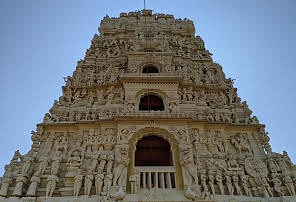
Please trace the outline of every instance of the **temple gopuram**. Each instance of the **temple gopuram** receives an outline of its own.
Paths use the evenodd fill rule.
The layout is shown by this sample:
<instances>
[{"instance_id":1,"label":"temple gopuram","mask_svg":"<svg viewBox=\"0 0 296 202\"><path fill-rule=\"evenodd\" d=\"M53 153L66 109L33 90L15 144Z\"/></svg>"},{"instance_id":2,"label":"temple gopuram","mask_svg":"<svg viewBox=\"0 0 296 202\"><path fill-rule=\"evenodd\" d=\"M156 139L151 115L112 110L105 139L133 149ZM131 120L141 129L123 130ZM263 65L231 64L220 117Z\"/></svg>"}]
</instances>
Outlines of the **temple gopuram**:
<instances>
[{"instance_id":1,"label":"temple gopuram","mask_svg":"<svg viewBox=\"0 0 296 202\"><path fill-rule=\"evenodd\" d=\"M16 150L10 163L5 166L5 173L1 179L0 202L56 202L73 201L77 202L150 201L168 201L251 202L295 202L296 168L285 150L282 154L273 152L264 125L253 115L246 102L241 100L231 78L226 78L221 66L214 62L201 37L195 35L194 23L188 19L175 19L173 15L165 14L154 14L150 9L134 12L122 13L116 18L105 16L99 27L99 34L95 34L83 60L79 60L72 76L65 77L65 84L62 88L62 94L45 115L43 120L31 134L32 144L30 151L24 155Z\"/></svg>"}]
</instances>

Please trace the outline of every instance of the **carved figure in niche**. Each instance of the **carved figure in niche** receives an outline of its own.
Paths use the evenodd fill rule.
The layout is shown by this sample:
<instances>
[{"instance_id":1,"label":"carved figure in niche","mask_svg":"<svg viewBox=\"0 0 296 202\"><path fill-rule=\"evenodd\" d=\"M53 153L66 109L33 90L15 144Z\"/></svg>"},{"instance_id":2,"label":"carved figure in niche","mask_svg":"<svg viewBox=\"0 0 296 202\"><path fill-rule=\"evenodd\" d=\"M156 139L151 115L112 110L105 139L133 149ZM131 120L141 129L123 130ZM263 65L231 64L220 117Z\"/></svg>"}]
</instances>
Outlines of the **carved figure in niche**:
<instances>
[{"instance_id":1,"label":"carved figure in niche","mask_svg":"<svg viewBox=\"0 0 296 202\"><path fill-rule=\"evenodd\" d=\"M233 195L234 191L234 189L232 183L231 178L228 173L225 173L225 177L226 181L225 181L228 191L229 195Z\"/></svg>"},{"instance_id":2,"label":"carved figure in niche","mask_svg":"<svg viewBox=\"0 0 296 202\"><path fill-rule=\"evenodd\" d=\"M272 180L274 187L274 191L280 195L278 196L284 196L284 194L281 189L281 187L282 183L280 179L277 178L275 174L271 174L272 178Z\"/></svg>"},{"instance_id":3,"label":"carved figure in niche","mask_svg":"<svg viewBox=\"0 0 296 202\"><path fill-rule=\"evenodd\" d=\"M41 156L39 159L39 167L37 172L41 174L40 175L44 174L45 171L47 167L48 163L48 157L44 156Z\"/></svg>"},{"instance_id":4,"label":"carved figure in niche","mask_svg":"<svg viewBox=\"0 0 296 202\"><path fill-rule=\"evenodd\" d=\"M262 179L261 177L261 181L264 191L263 189L264 193L264 196L267 197L273 197L273 194L271 189L267 181L267 178L263 177Z\"/></svg>"},{"instance_id":5,"label":"carved figure in niche","mask_svg":"<svg viewBox=\"0 0 296 202\"><path fill-rule=\"evenodd\" d=\"M275 163L273 159L269 157L269 156L268 154L268 159L267 160L269 169L271 173L277 173L277 169Z\"/></svg>"},{"instance_id":6,"label":"carved figure in niche","mask_svg":"<svg viewBox=\"0 0 296 202\"><path fill-rule=\"evenodd\" d=\"M140 173L135 169L133 174L129 177L129 181L131 186L131 194L133 194L137 193L138 189L140 185Z\"/></svg>"},{"instance_id":7,"label":"carved figure in niche","mask_svg":"<svg viewBox=\"0 0 296 202\"><path fill-rule=\"evenodd\" d=\"M10 184L12 180L13 179L9 178L6 177L2 179L0 192L0 196L6 197L8 193L8 189Z\"/></svg>"},{"instance_id":8,"label":"carved figure in niche","mask_svg":"<svg viewBox=\"0 0 296 202\"><path fill-rule=\"evenodd\" d=\"M27 178L23 176L18 176L16 180L16 184L14 190L12 194L12 196L22 196L23 192L23 186L24 184L27 180Z\"/></svg>"},{"instance_id":9,"label":"carved figure in niche","mask_svg":"<svg viewBox=\"0 0 296 202\"><path fill-rule=\"evenodd\" d=\"M224 195L224 189L223 182L223 178L221 174L221 171L218 170L216 176L216 181L220 191L221 195Z\"/></svg>"},{"instance_id":10,"label":"carved figure in niche","mask_svg":"<svg viewBox=\"0 0 296 202\"><path fill-rule=\"evenodd\" d=\"M71 152L70 151L70 156L68 160L69 161L68 166L68 170L71 171L75 171L80 168L83 159L81 150L80 146L76 145L78 146Z\"/></svg>"},{"instance_id":11,"label":"carved figure in niche","mask_svg":"<svg viewBox=\"0 0 296 202\"><path fill-rule=\"evenodd\" d=\"M87 171L87 175L85 177L84 188L86 197L87 196L91 195L90 194L91 189L94 177L91 170L90 169Z\"/></svg>"},{"instance_id":12,"label":"carved figure in niche","mask_svg":"<svg viewBox=\"0 0 296 202\"><path fill-rule=\"evenodd\" d=\"M2 179L0 192L0 196L6 197L8 193L8 189L10 184L12 181L12 177L11 166L9 165L5 165L5 172Z\"/></svg>"},{"instance_id":13,"label":"carved figure in niche","mask_svg":"<svg viewBox=\"0 0 296 202\"><path fill-rule=\"evenodd\" d=\"M29 196L36 196L36 191L37 187L40 182L40 173L38 172L36 172L32 177L30 181L31 181L31 183L29 187L26 195Z\"/></svg>"},{"instance_id":14,"label":"carved figure in niche","mask_svg":"<svg viewBox=\"0 0 296 202\"><path fill-rule=\"evenodd\" d=\"M101 193L102 188L104 180L104 174L100 173L95 176L95 181L96 195L100 195Z\"/></svg>"},{"instance_id":15,"label":"carved figure in niche","mask_svg":"<svg viewBox=\"0 0 296 202\"><path fill-rule=\"evenodd\" d=\"M115 149L115 163L113 171L113 186L118 185L123 186L125 191L125 187L127 175L127 167L129 162L128 153L128 146L126 145L117 145Z\"/></svg>"},{"instance_id":16,"label":"carved figure in niche","mask_svg":"<svg viewBox=\"0 0 296 202\"><path fill-rule=\"evenodd\" d=\"M288 191L291 196L294 196L295 194L295 189L292 179L289 175L288 172L285 172L284 175L283 179L282 179L284 184L287 188Z\"/></svg>"},{"instance_id":17,"label":"carved figure in niche","mask_svg":"<svg viewBox=\"0 0 296 202\"><path fill-rule=\"evenodd\" d=\"M57 175L60 165L61 157L55 157L53 160L51 168L51 175Z\"/></svg>"},{"instance_id":18,"label":"carved figure in niche","mask_svg":"<svg viewBox=\"0 0 296 202\"><path fill-rule=\"evenodd\" d=\"M30 167L32 160L33 162L32 152L31 150L28 154L24 155L24 157L22 159L22 168L21 173L24 175L28 174Z\"/></svg>"},{"instance_id":19,"label":"carved figure in niche","mask_svg":"<svg viewBox=\"0 0 296 202\"><path fill-rule=\"evenodd\" d=\"M104 176L104 181L103 192L108 194L110 190L112 183L113 174L111 173L107 174Z\"/></svg>"},{"instance_id":20,"label":"carved figure in niche","mask_svg":"<svg viewBox=\"0 0 296 202\"><path fill-rule=\"evenodd\" d=\"M287 165L286 164L283 158L282 157L278 157L277 159L276 157L276 162L279 167L279 169L278 170L283 172L284 173L288 171Z\"/></svg>"},{"instance_id":21,"label":"carved figure in niche","mask_svg":"<svg viewBox=\"0 0 296 202\"><path fill-rule=\"evenodd\" d=\"M243 135L239 134L238 136L232 138L231 141L231 142L237 150L239 154L242 154L242 151L244 151L248 153L251 153L252 151L248 142Z\"/></svg>"},{"instance_id":22,"label":"carved figure in niche","mask_svg":"<svg viewBox=\"0 0 296 202\"><path fill-rule=\"evenodd\" d=\"M54 149L57 154L59 153L60 154L65 154L67 152L68 146L68 138L64 135L58 137L57 138L54 144Z\"/></svg>"},{"instance_id":23,"label":"carved figure in niche","mask_svg":"<svg viewBox=\"0 0 296 202\"><path fill-rule=\"evenodd\" d=\"M51 197L53 194L55 190L57 182L59 181L59 178L55 175L49 175L47 179L46 193L46 197Z\"/></svg>"},{"instance_id":24,"label":"carved figure in niche","mask_svg":"<svg viewBox=\"0 0 296 202\"><path fill-rule=\"evenodd\" d=\"M184 178L184 184L188 186L192 186L194 184L198 184L197 168L196 167L194 164L194 162L192 150L190 146L181 144L180 146L181 158L180 162L183 168Z\"/></svg>"},{"instance_id":25,"label":"carved figure in niche","mask_svg":"<svg viewBox=\"0 0 296 202\"><path fill-rule=\"evenodd\" d=\"M241 183L243 187L244 191L247 196L252 196L252 194L248 187L248 176L243 174L242 172L240 175Z\"/></svg>"},{"instance_id":26,"label":"carved figure in niche","mask_svg":"<svg viewBox=\"0 0 296 202\"><path fill-rule=\"evenodd\" d=\"M78 196L81 188L83 179L83 175L79 174L77 174L76 176L75 174L74 181L74 189L73 187L74 193L73 192L74 196Z\"/></svg>"}]
</instances>

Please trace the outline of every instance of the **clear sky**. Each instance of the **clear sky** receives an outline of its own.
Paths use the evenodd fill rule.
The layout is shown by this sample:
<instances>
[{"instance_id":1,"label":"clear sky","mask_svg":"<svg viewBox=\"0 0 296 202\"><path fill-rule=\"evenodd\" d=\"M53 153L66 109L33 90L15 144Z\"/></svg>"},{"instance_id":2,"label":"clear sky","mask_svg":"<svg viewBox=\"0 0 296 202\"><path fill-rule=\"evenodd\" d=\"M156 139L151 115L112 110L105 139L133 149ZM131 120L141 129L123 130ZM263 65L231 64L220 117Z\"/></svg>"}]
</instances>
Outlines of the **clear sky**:
<instances>
[{"instance_id":1,"label":"clear sky","mask_svg":"<svg viewBox=\"0 0 296 202\"><path fill-rule=\"evenodd\" d=\"M0 130L0 176L4 171L4 165L8 164L17 148L24 155L31 147L30 131L36 129L36 124L42 122L44 115L51 107L55 99L62 95L61 86L64 85L63 77L71 75L75 69L77 60L83 59L86 50L90 45L91 40L104 16L118 17L120 13L144 9L144 0L52 0L48 1L32 0L28 1L10 0L0 0L0 7ZM294 163L296 163L296 114L296 69L295 65L296 53L296 0L222 0L146 0L147 9L151 9L157 13L174 14L176 18L188 18L194 21L196 29L196 34L202 37L208 50L213 53L213 59L222 65L225 75L235 80L234 84L238 89L239 96L248 102L250 108L270 134L273 151L280 152L287 150Z\"/></svg>"}]
</instances>

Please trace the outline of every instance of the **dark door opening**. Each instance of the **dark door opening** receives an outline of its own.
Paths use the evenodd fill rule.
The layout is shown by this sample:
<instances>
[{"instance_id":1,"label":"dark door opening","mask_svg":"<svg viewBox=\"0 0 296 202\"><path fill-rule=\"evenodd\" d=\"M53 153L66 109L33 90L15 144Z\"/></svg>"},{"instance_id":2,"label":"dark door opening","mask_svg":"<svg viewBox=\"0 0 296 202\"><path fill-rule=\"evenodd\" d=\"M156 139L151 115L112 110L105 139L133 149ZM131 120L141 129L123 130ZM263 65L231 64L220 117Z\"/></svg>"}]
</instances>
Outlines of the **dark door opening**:
<instances>
[{"instance_id":1,"label":"dark door opening","mask_svg":"<svg viewBox=\"0 0 296 202\"><path fill-rule=\"evenodd\" d=\"M173 166L172 155L170 146L169 142L168 142L162 138L155 135L151 135L151 136L144 137L140 140L138 142L136 146L135 161L135 166Z\"/></svg>"}]
</instances>

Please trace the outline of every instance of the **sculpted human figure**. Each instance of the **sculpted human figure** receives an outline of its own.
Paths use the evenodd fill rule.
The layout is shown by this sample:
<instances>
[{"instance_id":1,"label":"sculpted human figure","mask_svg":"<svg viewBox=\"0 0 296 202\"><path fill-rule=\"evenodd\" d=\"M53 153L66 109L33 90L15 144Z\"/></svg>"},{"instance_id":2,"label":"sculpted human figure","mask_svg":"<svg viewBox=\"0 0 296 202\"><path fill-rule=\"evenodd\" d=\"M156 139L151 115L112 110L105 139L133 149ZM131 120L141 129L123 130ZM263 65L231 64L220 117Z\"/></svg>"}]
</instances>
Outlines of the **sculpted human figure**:
<instances>
[{"instance_id":1,"label":"sculpted human figure","mask_svg":"<svg viewBox=\"0 0 296 202\"><path fill-rule=\"evenodd\" d=\"M221 172L217 172L216 177L216 181L220 191L221 195L224 195L224 190L223 181L223 177L221 176Z\"/></svg>"},{"instance_id":2,"label":"sculpted human figure","mask_svg":"<svg viewBox=\"0 0 296 202\"><path fill-rule=\"evenodd\" d=\"M203 190L204 194L205 192L209 192L208 191L207 183L206 182L207 178L205 174L201 174L201 183Z\"/></svg>"},{"instance_id":3,"label":"sculpted human figure","mask_svg":"<svg viewBox=\"0 0 296 202\"><path fill-rule=\"evenodd\" d=\"M113 174L111 173L107 174L104 176L104 185L103 190L105 193L109 193L112 183Z\"/></svg>"},{"instance_id":4,"label":"sculpted human figure","mask_svg":"<svg viewBox=\"0 0 296 202\"><path fill-rule=\"evenodd\" d=\"M105 165L107 161L107 157L105 153L102 153L99 158L100 160L100 162L98 166L98 169L104 170Z\"/></svg>"},{"instance_id":5,"label":"sculpted human figure","mask_svg":"<svg viewBox=\"0 0 296 202\"><path fill-rule=\"evenodd\" d=\"M24 155L23 159L22 160L22 168L21 173L24 175L28 174L30 167L31 163L33 160L32 154L30 151L28 154Z\"/></svg>"},{"instance_id":6,"label":"sculpted human figure","mask_svg":"<svg viewBox=\"0 0 296 202\"><path fill-rule=\"evenodd\" d=\"M82 163L81 164L83 157L81 155L81 150L79 148L78 143L77 145L78 149L77 147L76 149L69 153L71 154L68 160L69 164L68 162L68 170L70 171L74 171L78 170Z\"/></svg>"},{"instance_id":7,"label":"sculpted human figure","mask_svg":"<svg viewBox=\"0 0 296 202\"><path fill-rule=\"evenodd\" d=\"M237 175L233 175L232 178L233 184L236 191L238 195L242 195L242 193L238 183L239 179Z\"/></svg>"},{"instance_id":8,"label":"sculpted human figure","mask_svg":"<svg viewBox=\"0 0 296 202\"><path fill-rule=\"evenodd\" d=\"M101 193L102 188L103 186L104 178L104 174L102 173L98 173L95 177L95 181L96 195L100 195Z\"/></svg>"},{"instance_id":9,"label":"sculpted human figure","mask_svg":"<svg viewBox=\"0 0 296 202\"><path fill-rule=\"evenodd\" d=\"M227 174L225 175L226 183L225 181L228 191L229 195L233 195L234 191L233 185L232 184L231 177Z\"/></svg>"},{"instance_id":10,"label":"sculpted human figure","mask_svg":"<svg viewBox=\"0 0 296 202\"><path fill-rule=\"evenodd\" d=\"M50 197L52 196L54 192L56 187L56 183L58 182L59 178L55 175L49 175L47 179L46 193L46 197Z\"/></svg>"},{"instance_id":11,"label":"sculpted human figure","mask_svg":"<svg viewBox=\"0 0 296 202\"><path fill-rule=\"evenodd\" d=\"M133 194L137 193L137 191L139 187L140 183L139 184L140 180L140 174L136 169L134 172L134 174L133 174L129 177L129 181L131 186L131 194Z\"/></svg>"},{"instance_id":12,"label":"sculpted human figure","mask_svg":"<svg viewBox=\"0 0 296 202\"><path fill-rule=\"evenodd\" d=\"M73 187L74 193L73 192L74 196L78 196L81 188L83 179L83 175L79 174L77 174L76 176L75 174L74 181L74 189Z\"/></svg>"},{"instance_id":13,"label":"sculpted human figure","mask_svg":"<svg viewBox=\"0 0 296 202\"><path fill-rule=\"evenodd\" d=\"M53 160L51 168L51 175L57 175L59 169L61 158L59 157L55 157Z\"/></svg>"},{"instance_id":14,"label":"sculpted human figure","mask_svg":"<svg viewBox=\"0 0 296 202\"><path fill-rule=\"evenodd\" d=\"M267 163L268 161L268 165L270 172L275 173L277 172L277 170L274 160L272 158L268 158Z\"/></svg>"},{"instance_id":15,"label":"sculpted human figure","mask_svg":"<svg viewBox=\"0 0 296 202\"><path fill-rule=\"evenodd\" d=\"M115 149L115 163L113 171L113 185L120 185L124 187L125 187L127 175L127 167L129 162L128 153L128 146L124 145L118 145Z\"/></svg>"},{"instance_id":16,"label":"sculpted human figure","mask_svg":"<svg viewBox=\"0 0 296 202\"><path fill-rule=\"evenodd\" d=\"M91 157L91 170L94 171L95 171L98 163L98 156L99 156L98 152L96 152L92 154Z\"/></svg>"},{"instance_id":17,"label":"sculpted human figure","mask_svg":"<svg viewBox=\"0 0 296 202\"><path fill-rule=\"evenodd\" d=\"M89 169L86 176L85 177L84 188L86 197L87 196L91 195L90 194L91 189L93 182L94 177L91 170Z\"/></svg>"},{"instance_id":18,"label":"sculpted human figure","mask_svg":"<svg viewBox=\"0 0 296 202\"><path fill-rule=\"evenodd\" d=\"M295 194L295 189L292 179L286 171L284 174L283 180L282 178L284 184L287 188L288 191L291 196L294 196Z\"/></svg>"},{"instance_id":19,"label":"sculpted human figure","mask_svg":"<svg viewBox=\"0 0 296 202\"><path fill-rule=\"evenodd\" d=\"M264 196L267 197L273 197L273 194L269 185L266 178L264 177L262 178L261 178L263 189L264 187Z\"/></svg>"},{"instance_id":20,"label":"sculpted human figure","mask_svg":"<svg viewBox=\"0 0 296 202\"><path fill-rule=\"evenodd\" d=\"M191 186L194 184L198 184L198 179L196 166L194 164L193 154L191 149L189 145L180 145L181 158L180 162L183 168L184 178L184 184L190 186Z\"/></svg>"},{"instance_id":21,"label":"sculpted human figure","mask_svg":"<svg viewBox=\"0 0 296 202\"><path fill-rule=\"evenodd\" d=\"M10 184L12 180L13 179L9 178L6 177L2 179L2 182L0 192L0 196L6 197L8 193L8 189Z\"/></svg>"},{"instance_id":22,"label":"sculpted human figure","mask_svg":"<svg viewBox=\"0 0 296 202\"><path fill-rule=\"evenodd\" d=\"M243 174L240 174L241 183L245 192L246 195L248 196L252 196L252 194L249 188L248 187L248 176Z\"/></svg>"},{"instance_id":23,"label":"sculpted human figure","mask_svg":"<svg viewBox=\"0 0 296 202\"><path fill-rule=\"evenodd\" d=\"M31 181L31 182L26 195L29 196L36 196L36 191L37 187L40 182L40 173L38 172L36 172L32 177L30 181Z\"/></svg>"},{"instance_id":24,"label":"sculpted human figure","mask_svg":"<svg viewBox=\"0 0 296 202\"><path fill-rule=\"evenodd\" d=\"M213 175L209 175L208 177L209 179L209 183L211 190L212 194L215 195L214 179L215 179Z\"/></svg>"},{"instance_id":25,"label":"sculpted human figure","mask_svg":"<svg viewBox=\"0 0 296 202\"><path fill-rule=\"evenodd\" d=\"M8 189L10 184L12 181L12 177L11 166L9 165L5 165L5 172L2 179L0 192L0 196L6 197L8 193Z\"/></svg>"},{"instance_id":26,"label":"sculpted human figure","mask_svg":"<svg viewBox=\"0 0 296 202\"><path fill-rule=\"evenodd\" d=\"M41 156L39 159L39 167L37 172L41 174L40 175L44 174L45 171L47 167L48 163L48 157L44 156Z\"/></svg>"},{"instance_id":27,"label":"sculpted human figure","mask_svg":"<svg viewBox=\"0 0 296 202\"><path fill-rule=\"evenodd\" d=\"M22 196L23 192L23 186L24 184L27 180L27 178L23 176L18 176L16 180L16 184L14 190L12 194L14 196Z\"/></svg>"},{"instance_id":28,"label":"sculpted human figure","mask_svg":"<svg viewBox=\"0 0 296 202\"><path fill-rule=\"evenodd\" d=\"M108 173L112 173L112 170L114 162L114 157L112 153L110 153L107 157L107 164L106 168L107 166L106 171Z\"/></svg>"},{"instance_id":29,"label":"sculpted human figure","mask_svg":"<svg viewBox=\"0 0 296 202\"><path fill-rule=\"evenodd\" d=\"M282 184L281 180L277 178L275 174L272 174L272 181L274 185L274 189L276 193L277 193L281 196L284 196L284 194L281 189L281 184Z\"/></svg>"}]
</instances>

